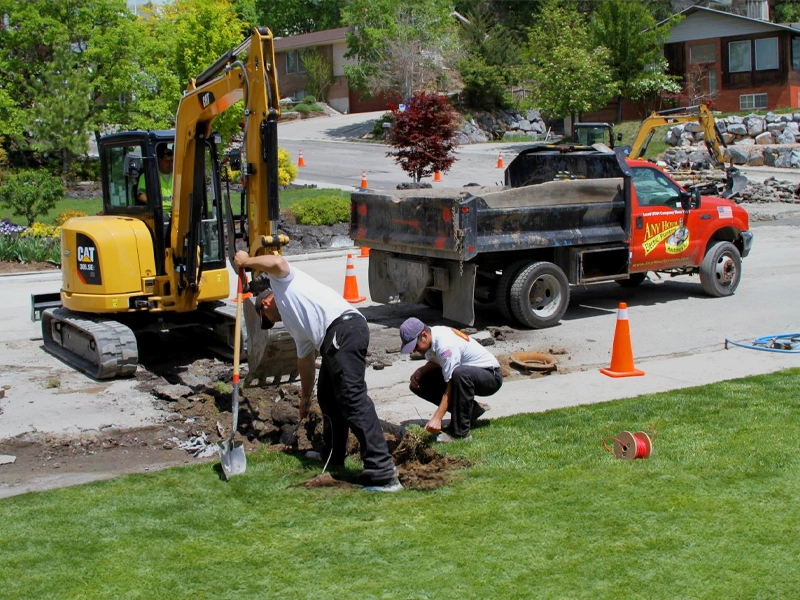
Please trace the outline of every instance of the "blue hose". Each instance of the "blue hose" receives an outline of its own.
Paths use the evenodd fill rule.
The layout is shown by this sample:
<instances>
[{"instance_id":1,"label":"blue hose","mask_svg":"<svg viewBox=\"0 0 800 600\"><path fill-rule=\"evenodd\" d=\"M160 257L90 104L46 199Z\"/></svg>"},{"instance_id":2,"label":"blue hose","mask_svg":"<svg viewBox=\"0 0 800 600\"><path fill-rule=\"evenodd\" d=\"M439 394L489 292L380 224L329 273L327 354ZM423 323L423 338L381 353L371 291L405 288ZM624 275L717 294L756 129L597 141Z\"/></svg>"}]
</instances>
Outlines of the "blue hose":
<instances>
[{"instance_id":1,"label":"blue hose","mask_svg":"<svg viewBox=\"0 0 800 600\"><path fill-rule=\"evenodd\" d=\"M800 333L789 333L787 334L781 334L765 336L757 338L751 343L747 344L734 341L727 338L725 340L725 349L728 349L728 344L750 349L773 352L786 353L800 353Z\"/></svg>"}]
</instances>

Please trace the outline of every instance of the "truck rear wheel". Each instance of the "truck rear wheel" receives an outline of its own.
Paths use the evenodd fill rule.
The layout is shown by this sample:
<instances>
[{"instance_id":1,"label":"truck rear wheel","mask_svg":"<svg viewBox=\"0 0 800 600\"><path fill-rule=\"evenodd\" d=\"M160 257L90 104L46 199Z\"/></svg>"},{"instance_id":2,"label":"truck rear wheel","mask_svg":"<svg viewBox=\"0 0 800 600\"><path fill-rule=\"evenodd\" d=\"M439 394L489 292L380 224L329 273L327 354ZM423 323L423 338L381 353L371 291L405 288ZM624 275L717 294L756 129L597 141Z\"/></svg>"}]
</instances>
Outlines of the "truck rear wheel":
<instances>
[{"instance_id":1,"label":"truck rear wheel","mask_svg":"<svg viewBox=\"0 0 800 600\"><path fill-rule=\"evenodd\" d=\"M496 306L504 321L511 324L516 320L511 308L511 289L517 275L521 269L530 262L522 260L512 263L502 271L501 275L497 282L495 290L495 300Z\"/></svg>"},{"instance_id":2,"label":"truck rear wheel","mask_svg":"<svg viewBox=\"0 0 800 600\"><path fill-rule=\"evenodd\" d=\"M709 247L704 257L700 270L701 283L704 291L709 295L715 297L731 296L738 286L741 278L741 257L737 248L731 242L719 241Z\"/></svg>"},{"instance_id":3,"label":"truck rear wheel","mask_svg":"<svg viewBox=\"0 0 800 600\"><path fill-rule=\"evenodd\" d=\"M522 324L535 329L539 329L555 326L561 319L568 308L570 291L569 283L565 274L557 265L547 262L535 262L527 265L517 274L511 287L510 296L510 305L515 318Z\"/></svg>"}]
</instances>

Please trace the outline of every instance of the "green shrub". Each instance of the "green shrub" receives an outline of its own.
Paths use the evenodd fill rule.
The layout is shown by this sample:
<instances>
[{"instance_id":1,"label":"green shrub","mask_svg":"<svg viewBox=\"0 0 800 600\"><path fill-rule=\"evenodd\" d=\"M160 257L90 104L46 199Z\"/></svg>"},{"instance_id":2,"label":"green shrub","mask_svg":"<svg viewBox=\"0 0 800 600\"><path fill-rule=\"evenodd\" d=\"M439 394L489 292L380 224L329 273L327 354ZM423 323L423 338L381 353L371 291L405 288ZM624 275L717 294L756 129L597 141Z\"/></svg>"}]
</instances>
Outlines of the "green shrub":
<instances>
[{"instance_id":1,"label":"green shrub","mask_svg":"<svg viewBox=\"0 0 800 600\"><path fill-rule=\"evenodd\" d=\"M68 181L98 181L100 178L100 162L99 158L95 158L81 157L71 163L67 175Z\"/></svg>"},{"instance_id":2,"label":"green shrub","mask_svg":"<svg viewBox=\"0 0 800 600\"><path fill-rule=\"evenodd\" d=\"M321 106L315 103L306 103L305 100L299 104L295 106L294 111L305 114L312 112L323 112L324 110Z\"/></svg>"},{"instance_id":3,"label":"green shrub","mask_svg":"<svg viewBox=\"0 0 800 600\"><path fill-rule=\"evenodd\" d=\"M0 196L4 205L12 209L13 215L25 218L29 227L33 224L36 217L46 215L64 195L64 188L60 179L52 176L42 170L24 170L10 175L0 189Z\"/></svg>"},{"instance_id":4,"label":"green shrub","mask_svg":"<svg viewBox=\"0 0 800 600\"><path fill-rule=\"evenodd\" d=\"M384 123L388 123L390 124L394 123L394 118L391 112L387 112L382 115L378 120L376 120L373 126L373 134L377 136L384 136Z\"/></svg>"},{"instance_id":5,"label":"green shrub","mask_svg":"<svg viewBox=\"0 0 800 600\"><path fill-rule=\"evenodd\" d=\"M491 110L499 108L508 108L509 102L506 92L506 84L496 65L487 65L483 58L474 54L463 59L459 62L458 67L464 86L465 102L468 107L483 110Z\"/></svg>"},{"instance_id":6,"label":"green shrub","mask_svg":"<svg viewBox=\"0 0 800 600\"><path fill-rule=\"evenodd\" d=\"M296 220L297 224L302 225L327 226L350 221L350 199L333 196L322 196L315 198L307 198L299 200L292 205L291 210Z\"/></svg>"},{"instance_id":7,"label":"green shrub","mask_svg":"<svg viewBox=\"0 0 800 600\"><path fill-rule=\"evenodd\" d=\"M317 101L316 97L315 97L311 95L307 95L302 99L302 103L307 104L315 104Z\"/></svg>"}]
</instances>

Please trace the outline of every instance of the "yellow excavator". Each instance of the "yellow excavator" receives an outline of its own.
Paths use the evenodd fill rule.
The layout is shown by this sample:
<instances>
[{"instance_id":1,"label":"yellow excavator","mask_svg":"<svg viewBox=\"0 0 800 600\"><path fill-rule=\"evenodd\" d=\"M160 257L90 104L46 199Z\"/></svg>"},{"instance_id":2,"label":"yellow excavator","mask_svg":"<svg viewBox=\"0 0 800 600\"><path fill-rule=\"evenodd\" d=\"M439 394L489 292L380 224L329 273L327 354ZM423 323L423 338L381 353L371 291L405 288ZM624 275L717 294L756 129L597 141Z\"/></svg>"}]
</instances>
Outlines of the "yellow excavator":
<instances>
[{"instance_id":1,"label":"yellow excavator","mask_svg":"<svg viewBox=\"0 0 800 600\"><path fill-rule=\"evenodd\" d=\"M704 141L714 164L719 167L724 165L724 155L726 144L716 124L714 116L706 105L702 104L693 106L676 108L652 113L642 121L636 136L632 144L628 157L632 159L642 159L655 132L661 127L693 122L699 123L704 134Z\"/></svg>"},{"instance_id":2,"label":"yellow excavator","mask_svg":"<svg viewBox=\"0 0 800 600\"><path fill-rule=\"evenodd\" d=\"M276 231L279 217L277 123L280 111L272 34L267 28L256 28L240 46L229 51L191 81L180 102L174 131L127 131L98 138L104 211L98 216L71 218L61 228L62 287L59 293L32 296L32 319L41 318L45 350L97 379L131 376L139 362L136 334L148 331L162 332L187 327L202 328L213 338L208 343L233 348L235 309L227 300L230 294L228 263L238 243L253 255L267 252L280 253L288 238ZM216 118L239 101L245 102L242 149L230 161L231 168L240 168L243 189L239 215L233 213L229 194L224 196L220 176L223 166L212 127ZM247 339L251 372L257 367L262 378L296 377L295 344L285 330L262 331L263 339Z\"/></svg>"}]
</instances>

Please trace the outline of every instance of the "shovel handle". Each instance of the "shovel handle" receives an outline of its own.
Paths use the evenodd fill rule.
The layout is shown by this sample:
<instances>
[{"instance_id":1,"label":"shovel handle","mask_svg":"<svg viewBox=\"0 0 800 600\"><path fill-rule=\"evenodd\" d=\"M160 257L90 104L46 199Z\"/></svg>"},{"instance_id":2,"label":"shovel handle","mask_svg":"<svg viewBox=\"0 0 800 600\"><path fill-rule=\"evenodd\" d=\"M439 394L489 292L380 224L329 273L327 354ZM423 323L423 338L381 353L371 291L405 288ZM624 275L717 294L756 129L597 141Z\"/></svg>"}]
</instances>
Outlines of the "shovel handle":
<instances>
[{"instance_id":1,"label":"shovel handle","mask_svg":"<svg viewBox=\"0 0 800 600\"><path fill-rule=\"evenodd\" d=\"M243 297L243 283L245 276L244 271L241 267L238 271L237 286L237 298L235 318L234 345L233 368L233 384L239 384L239 369L241 346L241 325Z\"/></svg>"}]
</instances>

